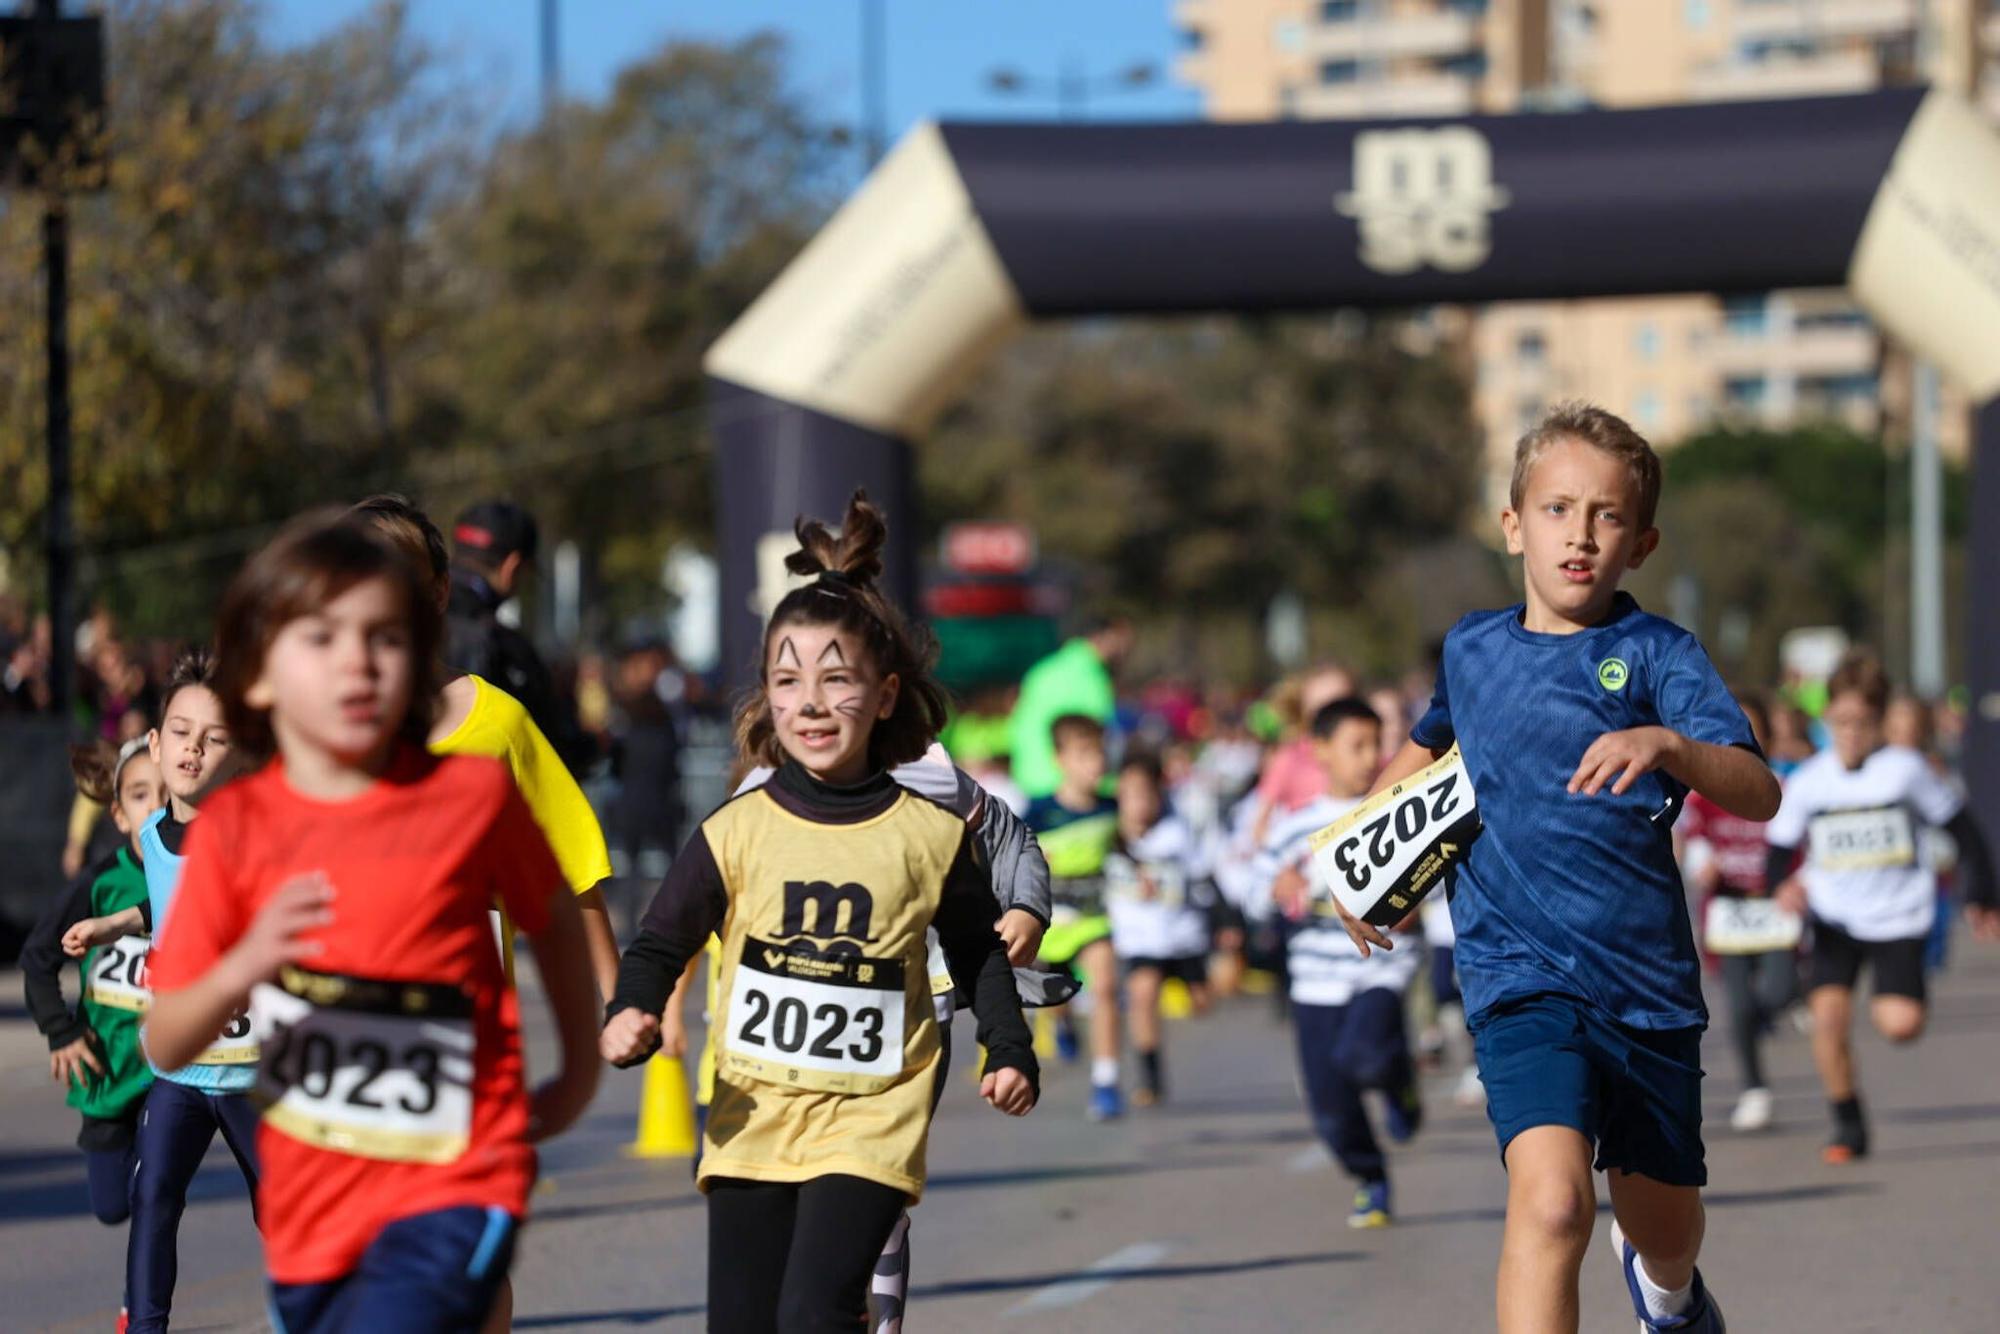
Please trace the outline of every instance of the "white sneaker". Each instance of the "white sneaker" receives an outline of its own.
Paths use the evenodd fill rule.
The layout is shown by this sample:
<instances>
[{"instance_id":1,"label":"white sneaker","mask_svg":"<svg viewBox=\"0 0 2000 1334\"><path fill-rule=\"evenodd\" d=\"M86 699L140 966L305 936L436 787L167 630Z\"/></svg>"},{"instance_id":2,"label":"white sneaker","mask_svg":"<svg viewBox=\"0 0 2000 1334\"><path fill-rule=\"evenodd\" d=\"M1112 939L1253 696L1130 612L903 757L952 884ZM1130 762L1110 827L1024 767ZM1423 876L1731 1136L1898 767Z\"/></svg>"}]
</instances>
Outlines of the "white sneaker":
<instances>
[{"instance_id":1,"label":"white sneaker","mask_svg":"<svg viewBox=\"0 0 2000 1334\"><path fill-rule=\"evenodd\" d=\"M1453 1098L1457 1105L1470 1109L1476 1109L1484 1106L1486 1098L1482 1080L1476 1066L1468 1066L1463 1072L1454 1089Z\"/></svg>"},{"instance_id":2,"label":"white sneaker","mask_svg":"<svg viewBox=\"0 0 2000 1334\"><path fill-rule=\"evenodd\" d=\"M1737 1132L1746 1133L1760 1132L1770 1128L1773 1122L1773 1096L1767 1088L1753 1087L1743 1093L1731 1116L1731 1128Z\"/></svg>"}]
</instances>

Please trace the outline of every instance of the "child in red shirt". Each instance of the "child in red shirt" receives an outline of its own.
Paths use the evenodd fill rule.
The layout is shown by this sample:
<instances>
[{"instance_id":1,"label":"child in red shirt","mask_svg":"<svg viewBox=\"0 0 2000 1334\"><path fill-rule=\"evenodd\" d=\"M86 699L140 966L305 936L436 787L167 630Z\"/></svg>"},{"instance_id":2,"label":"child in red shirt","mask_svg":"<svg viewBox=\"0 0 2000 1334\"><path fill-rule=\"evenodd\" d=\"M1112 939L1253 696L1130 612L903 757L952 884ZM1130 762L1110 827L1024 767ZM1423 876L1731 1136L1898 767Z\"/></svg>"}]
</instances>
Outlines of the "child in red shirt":
<instances>
[{"instance_id":1,"label":"child in red shirt","mask_svg":"<svg viewBox=\"0 0 2000 1334\"><path fill-rule=\"evenodd\" d=\"M219 619L217 691L238 744L276 759L215 795L191 830L171 935L151 964L155 998L146 1040L155 1059L170 1067L200 1050L252 993L271 1028L263 1040L260 1212L275 1313L285 1330L478 1330L506 1271L535 1170L531 1141L559 1132L579 1115L595 1090L595 1008L581 920L548 846L498 761L424 752L440 618L419 577L391 547L350 519L316 514L297 521L246 566L226 594ZM524 1086L517 1003L492 944L487 910L496 898L532 940L563 1044L563 1073L530 1098Z\"/></svg>"}]
</instances>

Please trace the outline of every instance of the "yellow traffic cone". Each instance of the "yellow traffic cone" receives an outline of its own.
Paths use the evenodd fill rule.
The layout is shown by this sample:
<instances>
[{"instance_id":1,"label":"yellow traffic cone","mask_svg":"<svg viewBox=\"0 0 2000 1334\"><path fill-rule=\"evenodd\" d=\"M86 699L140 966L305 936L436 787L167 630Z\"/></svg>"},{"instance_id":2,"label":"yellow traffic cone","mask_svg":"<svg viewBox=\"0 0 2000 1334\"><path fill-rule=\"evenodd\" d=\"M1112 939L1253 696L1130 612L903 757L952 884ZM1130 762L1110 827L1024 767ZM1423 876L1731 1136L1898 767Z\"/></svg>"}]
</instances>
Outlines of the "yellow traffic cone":
<instances>
[{"instance_id":1,"label":"yellow traffic cone","mask_svg":"<svg viewBox=\"0 0 2000 1334\"><path fill-rule=\"evenodd\" d=\"M1039 1061L1051 1061L1057 1057L1056 1016L1052 1011L1044 1008L1034 1010L1033 1049Z\"/></svg>"},{"instance_id":2,"label":"yellow traffic cone","mask_svg":"<svg viewBox=\"0 0 2000 1334\"><path fill-rule=\"evenodd\" d=\"M646 1063L636 1140L626 1148L626 1155L639 1158L692 1159L696 1149L695 1121L683 1063L680 1059L657 1055Z\"/></svg>"},{"instance_id":3,"label":"yellow traffic cone","mask_svg":"<svg viewBox=\"0 0 2000 1334\"><path fill-rule=\"evenodd\" d=\"M1160 1010L1163 1018L1170 1020L1182 1020L1192 1016L1194 1007L1187 985L1181 978L1167 978L1162 987L1160 997Z\"/></svg>"}]
</instances>

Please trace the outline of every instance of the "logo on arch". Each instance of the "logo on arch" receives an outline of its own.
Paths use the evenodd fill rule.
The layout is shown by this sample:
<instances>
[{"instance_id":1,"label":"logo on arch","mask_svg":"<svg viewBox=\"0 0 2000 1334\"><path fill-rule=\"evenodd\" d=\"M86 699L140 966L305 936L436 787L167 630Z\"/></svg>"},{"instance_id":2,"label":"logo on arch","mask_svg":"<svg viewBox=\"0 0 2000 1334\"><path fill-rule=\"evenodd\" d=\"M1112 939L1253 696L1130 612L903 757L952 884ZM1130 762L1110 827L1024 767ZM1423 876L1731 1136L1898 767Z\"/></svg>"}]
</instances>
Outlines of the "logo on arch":
<instances>
[{"instance_id":1,"label":"logo on arch","mask_svg":"<svg viewBox=\"0 0 2000 1334\"><path fill-rule=\"evenodd\" d=\"M1597 670L1597 680L1605 690L1614 693L1622 691L1629 679L1629 668L1627 663L1620 658L1612 657L1600 663Z\"/></svg>"}]
</instances>

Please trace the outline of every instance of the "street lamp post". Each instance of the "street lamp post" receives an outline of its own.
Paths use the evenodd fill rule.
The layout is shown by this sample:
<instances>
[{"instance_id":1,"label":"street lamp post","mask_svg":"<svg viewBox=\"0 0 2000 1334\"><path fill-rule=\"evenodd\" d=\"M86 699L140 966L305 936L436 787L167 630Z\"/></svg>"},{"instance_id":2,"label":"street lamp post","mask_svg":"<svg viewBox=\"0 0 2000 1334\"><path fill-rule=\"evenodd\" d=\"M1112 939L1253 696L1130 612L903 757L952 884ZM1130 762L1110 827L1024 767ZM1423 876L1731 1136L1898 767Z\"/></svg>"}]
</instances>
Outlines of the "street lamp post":
<instances>
[{"instance_id":1,"label":"street lamp post","mask_svg":"<svg viewBox=\"0 0 2000 1334\"><path fill-rule=\"evenodd\" d=\"M1092 100L1097 96L1136 92L1151 86L1158 77L1157 67L1150 62L1138 62L1116 71L1094 75L1088 73L1078 60L1066 60L1054 79L1035 78L1010 67L995 68L987 74L986 85L991 92L1011 96L1047 97L1054 100L1061 120L1078 120L1087 118Z\"/></svg>"}]
</instances>

